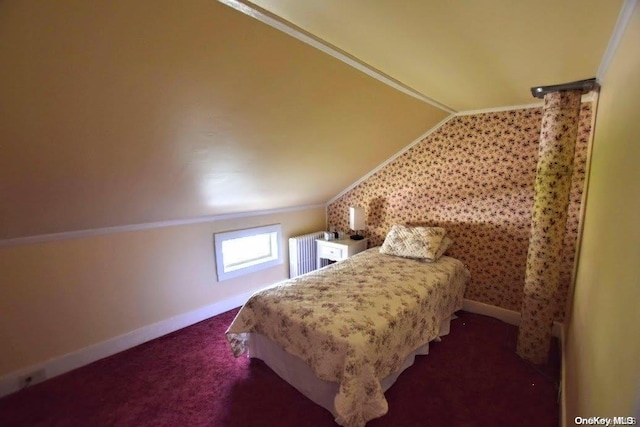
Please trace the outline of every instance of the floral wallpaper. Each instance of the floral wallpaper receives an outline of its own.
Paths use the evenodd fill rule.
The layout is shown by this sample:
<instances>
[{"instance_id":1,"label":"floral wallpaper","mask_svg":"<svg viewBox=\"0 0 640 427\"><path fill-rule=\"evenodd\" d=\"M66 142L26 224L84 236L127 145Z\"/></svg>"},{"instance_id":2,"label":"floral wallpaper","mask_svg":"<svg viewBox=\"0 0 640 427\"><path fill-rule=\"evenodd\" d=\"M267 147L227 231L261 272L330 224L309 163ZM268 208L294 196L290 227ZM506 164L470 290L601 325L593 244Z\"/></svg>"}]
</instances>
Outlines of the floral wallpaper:
<instances>
[{"instance_id":1,"label":"floral wallpaper","mask_svg":"<svg viewBox=\"0 0 640 427\"><path fill-rule=\"evenodd\" d=\"M460 259L469 266L472 274L465 296L469 299L520 312L529 240L542 112L541 107L455 117L392 162L328 206L328 224L339 230L349 231L348 212L350 206L364 206L367 217L367 228L362 234L369 238L369 245L381 245L393 224L443 226L454 243L446 253ZM560 285L555 299L554 319L562 322L572 270L579 224L580 202L584 184L587 147L590 134L592 103L583 103L581 107L567 222L563 247Z\"/></svg>"}]
</instances>

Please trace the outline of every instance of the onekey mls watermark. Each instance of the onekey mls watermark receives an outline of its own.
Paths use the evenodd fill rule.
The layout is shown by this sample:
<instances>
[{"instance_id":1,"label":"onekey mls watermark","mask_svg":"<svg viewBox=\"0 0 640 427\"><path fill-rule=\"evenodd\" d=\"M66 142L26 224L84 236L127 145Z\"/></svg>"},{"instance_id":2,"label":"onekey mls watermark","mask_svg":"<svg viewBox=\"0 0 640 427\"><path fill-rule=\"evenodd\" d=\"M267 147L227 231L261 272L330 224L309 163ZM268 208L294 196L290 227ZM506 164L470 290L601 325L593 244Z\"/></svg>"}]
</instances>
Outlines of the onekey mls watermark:
<instances>
[{"instance_id":1,"label":"onekey mls watermark","mask_svg":"<svg viewBox=\"0 0 640 427\"><path fill-rule=\"evenodd\" d=\"M587 417L589 418L581 417L576 417L574 421L576 425L595 425L612 426L616 426L637 425L637 417Z\"/></svg>"}]
</instances>

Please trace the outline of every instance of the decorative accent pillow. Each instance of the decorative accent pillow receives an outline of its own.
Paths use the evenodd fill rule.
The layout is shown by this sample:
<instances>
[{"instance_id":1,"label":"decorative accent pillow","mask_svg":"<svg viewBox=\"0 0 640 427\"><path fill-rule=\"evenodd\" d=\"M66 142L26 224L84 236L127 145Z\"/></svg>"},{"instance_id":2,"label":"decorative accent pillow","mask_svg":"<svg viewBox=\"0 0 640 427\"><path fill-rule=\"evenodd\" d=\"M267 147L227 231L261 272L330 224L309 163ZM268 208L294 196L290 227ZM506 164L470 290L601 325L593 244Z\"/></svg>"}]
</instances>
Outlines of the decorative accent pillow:
<instances>
[{"instance_id":1,"label":"decorative accent pillow","mask_svg":"<svg viewBox=\"0 0 640 427\"><path fill-rule=\"evenodd\" d=\"M437 250L436 255L434 259L425 259L426 262L433 262L437 261L440 257L442 257L448 248L453 244L453 240L452 240L448 237L445 235L440 244Z\"/></svg>"},{"instance_id":2,"label":"decorative accent pillow","mask_svg":"<svg viewBox=\"0 0 640 427\"><path fill-rule=\"evenodd\" d=\"M440 245L446 233L446 229L439 227L409 227L401 225L393 225L384 242L380 250L381 253L403 257L424 259L435 260Z\"/></svg>"}]
</instances>

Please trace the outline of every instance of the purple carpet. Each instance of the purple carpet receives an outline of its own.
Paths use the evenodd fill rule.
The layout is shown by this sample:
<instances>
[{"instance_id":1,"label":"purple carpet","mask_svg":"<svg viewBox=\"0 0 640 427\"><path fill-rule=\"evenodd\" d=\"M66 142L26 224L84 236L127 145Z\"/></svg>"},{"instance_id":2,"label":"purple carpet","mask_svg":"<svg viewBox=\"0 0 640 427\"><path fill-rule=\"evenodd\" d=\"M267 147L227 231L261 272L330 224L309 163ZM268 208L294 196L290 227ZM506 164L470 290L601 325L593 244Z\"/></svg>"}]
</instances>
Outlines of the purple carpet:
<instances>
[{"instance_id":1,"label":"purple carpet","mask_svg":"<svg viewBox=\"0 0 640 427\"><path fill-rule=\"evenodd\" d=\"M260 361L233 357L223 334L238 310L228 312L0 399L0 426L190 426L267 427L336 426L330 413L312 402L282 380ZM417 357L415 364L404 373L386 394L389 405L389 414L366 424L371 427L386 426L557 426L559 417L557 398L559 367L557 344L554 340L550 364L535 368L514 354L518 329L493 318L459 311L460 318L452 322L451 333L440 342L431 344L430 355Z\"/></svg>"}]
</instances>

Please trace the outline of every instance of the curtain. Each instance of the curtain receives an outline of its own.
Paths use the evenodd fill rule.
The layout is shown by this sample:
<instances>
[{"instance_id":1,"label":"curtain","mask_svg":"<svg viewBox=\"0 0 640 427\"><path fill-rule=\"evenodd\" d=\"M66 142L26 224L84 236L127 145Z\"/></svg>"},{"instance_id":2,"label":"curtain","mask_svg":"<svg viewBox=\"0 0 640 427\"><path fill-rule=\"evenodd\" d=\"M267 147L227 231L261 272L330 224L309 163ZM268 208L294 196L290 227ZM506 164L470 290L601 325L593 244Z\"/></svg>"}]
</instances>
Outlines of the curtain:
<instances>
[{"instance_id":1,"label":"curtain","mask_svg":"<svg viewBox=\"0 0 640 427\"><path fill-rule=\"evenodd\" d=\"M582 90L552 92L545 95L540 140L531 228L531 235L528 249L521 318L516 352L519 356L536 364L546 363L548 356L550 344L556 293L559 283L561 253L566 225L575 145L577 133Z\"/></svg>"}]
</instances>

